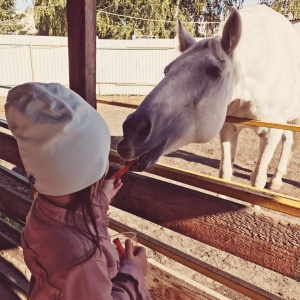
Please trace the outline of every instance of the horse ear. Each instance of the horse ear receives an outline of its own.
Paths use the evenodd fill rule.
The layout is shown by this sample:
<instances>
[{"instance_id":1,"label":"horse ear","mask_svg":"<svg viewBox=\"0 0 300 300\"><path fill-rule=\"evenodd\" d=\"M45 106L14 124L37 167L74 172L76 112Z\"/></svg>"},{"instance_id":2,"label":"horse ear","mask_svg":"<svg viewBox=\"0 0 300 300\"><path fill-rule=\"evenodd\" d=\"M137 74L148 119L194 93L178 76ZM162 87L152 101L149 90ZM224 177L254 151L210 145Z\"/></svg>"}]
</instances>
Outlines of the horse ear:
<instances>
[{"instance_id":1,"label":"horse ear","mask_svg":"<svg viewBox=\"0 0 300 300\"><path fill-rule=\"evenodd\" d=\"M221 45L223 49L228 55L228 56L232 56L234 50L238 44L241 36L242 28L242 24L241 17L239 12L236 8L232 8L232 9L231 13L224 26L221 41Z\"/></svg>"},{"instance_id":2,"label":"horse ear","mask_svg":"<svg viewBox=\"0 0 300 300\"><path fill-rule=\"evenodd\" d=\"M177 34L179 41L179 48L181 52L185 51L186 50L193 45L196 41L192 36L183 26L180 19L178 19L178 25Z\"/></svg>"}]
</instances>

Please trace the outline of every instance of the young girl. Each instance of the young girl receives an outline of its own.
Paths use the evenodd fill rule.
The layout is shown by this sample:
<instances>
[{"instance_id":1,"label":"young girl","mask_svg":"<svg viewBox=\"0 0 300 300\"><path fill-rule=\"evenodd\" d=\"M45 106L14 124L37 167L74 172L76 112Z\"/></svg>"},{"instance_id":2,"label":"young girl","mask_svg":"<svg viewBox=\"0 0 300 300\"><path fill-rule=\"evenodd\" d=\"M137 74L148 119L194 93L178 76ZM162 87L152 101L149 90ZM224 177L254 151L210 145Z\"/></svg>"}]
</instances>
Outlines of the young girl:
<instances>
[{"instance_id":1,"label":"young girl","mask_svg":"<svg viewBox=\"0 0 300 300\"><path fill-rule=\"evenodd\" d=\"M107 210L111 200L122 186L121 180L105 179L109 167L108 160L110 145L110 135L107 125L99 113L75 93L59 84L28 83L13 88L9 92L5 106L6 117L10 129L17 141L22 161L30 180L39 193L26 219L26 225L22 235L22 244L25 262L32 274L28 294L30 300L46 300L51 299L70 300L147 299L147 292L144 279L147 268L146 253L144 247L133 247L128 239L125 245L125 258L120 263L117 251L111 242L107 229L108 221Z\"/></svg>"}]
</instances>

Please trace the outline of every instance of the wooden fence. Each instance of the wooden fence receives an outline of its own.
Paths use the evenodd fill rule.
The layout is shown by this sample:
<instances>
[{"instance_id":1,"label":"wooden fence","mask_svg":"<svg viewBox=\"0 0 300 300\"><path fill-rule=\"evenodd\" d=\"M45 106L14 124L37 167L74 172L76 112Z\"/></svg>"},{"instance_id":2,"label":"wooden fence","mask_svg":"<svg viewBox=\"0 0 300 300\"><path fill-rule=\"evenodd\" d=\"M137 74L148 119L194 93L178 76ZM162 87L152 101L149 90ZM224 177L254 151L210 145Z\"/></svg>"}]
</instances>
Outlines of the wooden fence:
<instances>
[{"instance_id":1,"label":"wooden fence","mask_svg":"<svg viewBox=\"0 0 300 300\"><path fill-rule=\"evenodd\" d=\"M296 280L300 277L298 268L300 253L300 226L296 224L285 224L279 217L263 212L257 213L248 207L194 190L193 187L201 188L292 215L300 218L300 199L271 192L267 190L261 190L208 176L191 173L168 166L158 164L149 168L146 172L173 180L171 183L149 177L128 172L124 177L124 186L118 194L113 204L116 207L219 249L235 255ZM171 258L180 263L254 299L279 299L279 297L186 254L181 252L150 237L138 231L138 238L139 242ZM17 192L0 184L0 210L24 222L32 200ZM0 132L0 158L17 166L22 166L16 142L10 134ZM229 119L227 121L240 122L248 122L252 125L271 127L300 131L300 127L294 125L270 124L262 121ZM119 169L122 162L116 152L111 149L110 158L111 163L110 172L112 173ZM128 227L111 220L110 227L118 231L127 231ZM101 100L97 102L113 105L136 108L135 105ZM176 185L176 181L190 186L191 188ZM3 119L0 123L2 127L7 128L6 123ZM157 211L164 211L164 214L157 215ZM6 169L7 175L11 172Z\"/></svg>"}]
</instances>

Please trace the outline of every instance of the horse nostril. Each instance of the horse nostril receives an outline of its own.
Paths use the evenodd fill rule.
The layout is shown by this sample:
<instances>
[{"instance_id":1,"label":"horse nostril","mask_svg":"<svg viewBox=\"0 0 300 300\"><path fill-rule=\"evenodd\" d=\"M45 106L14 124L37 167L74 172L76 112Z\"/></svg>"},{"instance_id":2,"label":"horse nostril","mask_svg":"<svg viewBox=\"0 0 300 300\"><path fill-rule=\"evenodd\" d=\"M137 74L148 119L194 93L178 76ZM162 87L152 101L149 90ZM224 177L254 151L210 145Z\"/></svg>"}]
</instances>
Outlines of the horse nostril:
<instances>
[{"instance_id":1,"label":"horse nostril","mask_svg":"<svg viewBox=\"0 0 300 300\"><path fill-rule=\"evenodd\" d=\"M149 120L144 120L140 121L137 125L135 129L136 134L140 136L142 136L144 137L149 135L151 130L151 124Z\"/></svg>"},{"instance_id":2,"label":"horse nostril","mask_svg":"<svg viewBox=\"0 0 300 300\"><path fill-rule=\"evenodd\" d=\"M141 137L144 137L149 135L151 131L152 126L151 122L147 119L140 117L138 117L133 114L129 116L128 116L124 123L123 124L123 130L124 136L125 138L127 134L131 134L133 133Z\"/></svg>"}]
</instances>

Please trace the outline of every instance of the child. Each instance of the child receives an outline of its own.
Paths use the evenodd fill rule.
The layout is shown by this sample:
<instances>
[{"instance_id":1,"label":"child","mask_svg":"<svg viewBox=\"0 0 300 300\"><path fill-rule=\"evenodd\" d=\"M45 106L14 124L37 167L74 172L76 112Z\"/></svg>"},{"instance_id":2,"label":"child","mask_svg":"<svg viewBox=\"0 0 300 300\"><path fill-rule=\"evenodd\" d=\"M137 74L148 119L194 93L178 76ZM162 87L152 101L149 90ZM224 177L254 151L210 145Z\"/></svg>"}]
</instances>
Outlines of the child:
<instances>
[{"instance_id":1,"label":"child","mask_svg":"<svg viewBox=\"0 0 300 300\"><path fill-rule=\"evenodd\" d=\"M10 129L17 141L22 161L30 180L39 193L26 219L26 225L22 235L22 244L25 261L32 274L28 294L30 300L46 300L50 299L71 300L147 299L147 292L144 278L146 274L147 264L145 248L135 246L134 250L128 239L125 245L125 259L120 262L117 251L111 242L107 229L108 221L107 210L111 200L122 186L121 180L105 179L109 167L108 160L110 145L110 135L107 125L99 113L75 93L59 84L28 83L13 88L9 92L5 106L6 117Z\"/></svg>"}]
</instances>

